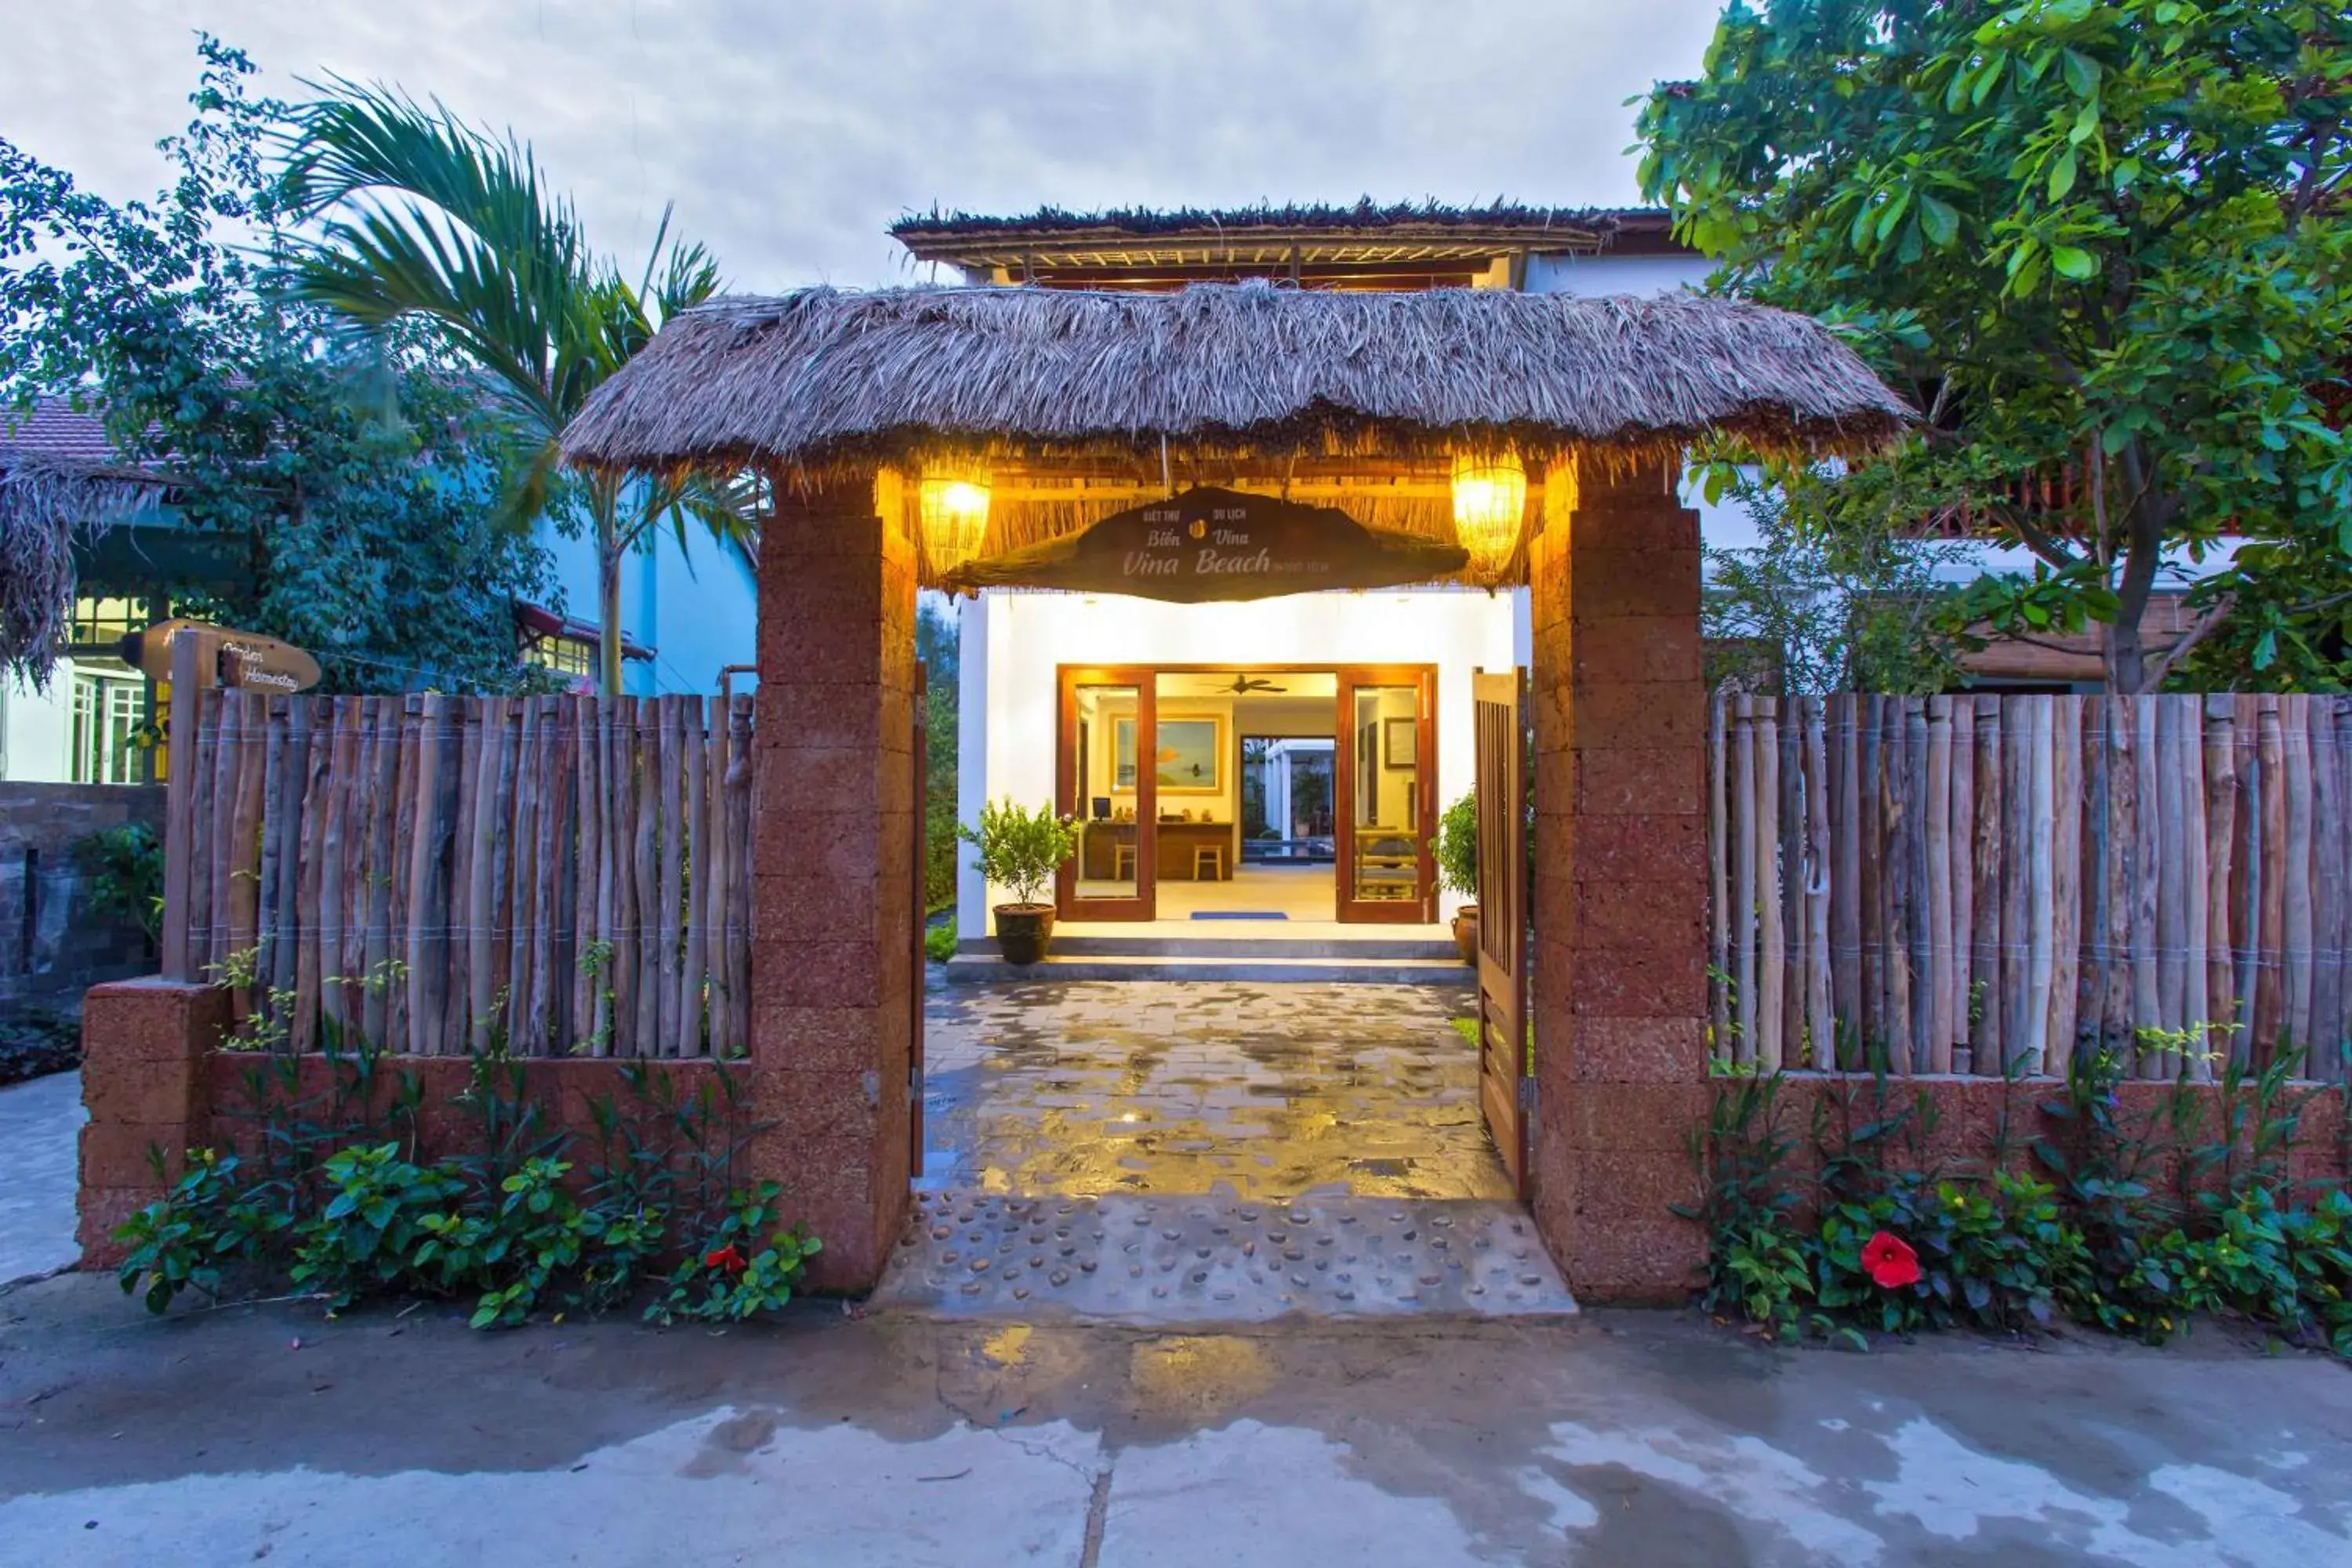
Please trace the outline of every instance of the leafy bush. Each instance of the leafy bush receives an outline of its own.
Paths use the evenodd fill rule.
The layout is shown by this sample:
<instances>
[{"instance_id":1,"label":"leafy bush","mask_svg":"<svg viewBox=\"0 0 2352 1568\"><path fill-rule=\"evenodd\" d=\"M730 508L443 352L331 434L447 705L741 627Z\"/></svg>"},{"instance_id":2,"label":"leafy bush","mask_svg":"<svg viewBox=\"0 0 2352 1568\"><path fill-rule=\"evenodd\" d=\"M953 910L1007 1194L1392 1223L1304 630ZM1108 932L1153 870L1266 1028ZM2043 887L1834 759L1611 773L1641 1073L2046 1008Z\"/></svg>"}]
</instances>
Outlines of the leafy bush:
<instances>
[{"instance_id":1,"label":"leafy bush","mask_svg":"<svg viewBox=\"0 0 2352 1568\"><path fill-rule=\"evenodd\" d=\"M131 823L89 833L75 842L72 854L91 909L100 916L129 921L138 926L152 945L160 938L163 901L164 852L160 835L147 823Z\"/></svg>"},{"instance_id":2,"label":"leafy bush","mask_svg":"<svg viewBox=\"0 0 2352 1568\"><path fill-rule=\"evenodd\" d=\"M1712 1245L1701 1306L1748 1321L1787 1341L1832 1332L1863 1346L1862 1330L1903 1333L1957 1327L2011 1333L2071 1321L2157 1342L2200 1314L2227 1314L2352 1358L2352 1198L2334 1187L2294 1202L2285 1161L2302 1101L2289 1092L2293 1061L2283 1058L2255 1075L2226 1069L2214 1086L2181 1079L2159 1111L2134 1121L2122 1112L2116 1058L2085 1049L2062 1093L2038 1108L2041 1131L2024 1151L2046 1176L2012 1170L2006 1117L1981 1171L1941 1172L1927 1156L1936 1116L1928 1090L1903 1104L1882 1079L1834 1089L1816 1100L1810 1191L1792 1166L1801 1141L1783 1129L1778 1077L1726 1079L1694 1148L1706 1184L1704 1201L1677 1210L1706 1226ZM2178 1173L2172 1193L2159 1193L2158 1173Z\"/></svg>"},{"instance_id":3,"label":"leafy bush","mask_svg":"<svg viewBox=\"0 0 2352 1568\"><path fill-rule=\"evenodd\" d=\"M946 921L928 927L923 936L926 957L932 963L946 963L956 954L958 941L957 924L953 917Z\"/></svg>"},{"instance_id":4,"label":"leafy bush","mask_svg":"<svg viewBox=\"0 0 2352 1568\"><path fill-rule=\"evenodd\" d=\"M1442 887L1473 902L1478 899L1477 805L1475 791L1464 795L1445 808L1440 819L1435 856L1437 874Z\"/></svg>"},{"instance_id":5,"label":"leafy bush","mask_svg":"<svg viewBox=\"0 0 2352 1568\"><path fill-rule=\"evenodd\" d=\"M1041 807L1032 814L1008 799L984 805L978 826L959 827L959 837L980 850L978 868L990 883L1006 888L1016 904L1039 905L1060 866L1075 852L1077 838L1071 820L1055 816L1049 808Z\"/></svg>"},{"instance_id":6,"label":"leafy bush","mask_svg":"<svg viewBox=\"0 0 2352 1568\"><path fill-rule=\"evenodd\" d=\"M184 1173L162 1199L133 1215L112 1234L130 1249L117 1273L124 1294L140 1294L151 1312L163 1313L183 1291L193 1287L210 1298L221 1294L225 1268L257 1258L267 1240L291 1223L289 1215L250 1201L236 1179L238 1160L205 1150L191 1152Z\"/></svg>"},{"instance_id":7,"label":"leafy bush","mask_svg":"<svg viewBox=\"0 0 2352 1568\"><path fill-rule=\"evenodd\" d=\"M822 1243L798 1227L778 1228L772 1213L782 1188L772 1182L737 1198L699 1254L689 1254L672 1274L667 1295L646 1310L646 1320L667 1324L678 1319L707 1321L738 1321L761 1311L780 1309L791 1300L791 1287Z\"/></svg>"},{"instance_id":8,"label":"leafy bush","mask_svg":"<svg viewBox=\"0 0 2352 1568\"><path fill-rule=\"evenodd\" d=\"M330 1055L328 1090L305 1098L294 1058L249 1069L246 1079L260 1152L253 1162L207 1150L190 1152L184 1175L114 1232L129 1249L119 1281L159 1314L190 1287L217 1299L233 1265L279 1272L337 1311L376 1294L471 1300L473 1327L517 1326L541 1310L597 1312L621 1307L677 1258L687 1238L708 1238L676 1265L650 1317L737 1320L783 1304L819 1242L771 1219L782 1189L771 1182L747 1193L735 1184L736 1160L750 1134L728 1089L678 1100L666 1074L640 1064L623 1070L628 1104L604 1099L592 1107L596 1158L581 1167L561 1154L571 1135L544 1131L546 1119L509 1065L479 1058L458 1102L472 1112L472 1145L463 1156L422 1163L412 1152L420 1099L414 1079L387 1079L372 1053Z\"/></svg>"}]
</instances>

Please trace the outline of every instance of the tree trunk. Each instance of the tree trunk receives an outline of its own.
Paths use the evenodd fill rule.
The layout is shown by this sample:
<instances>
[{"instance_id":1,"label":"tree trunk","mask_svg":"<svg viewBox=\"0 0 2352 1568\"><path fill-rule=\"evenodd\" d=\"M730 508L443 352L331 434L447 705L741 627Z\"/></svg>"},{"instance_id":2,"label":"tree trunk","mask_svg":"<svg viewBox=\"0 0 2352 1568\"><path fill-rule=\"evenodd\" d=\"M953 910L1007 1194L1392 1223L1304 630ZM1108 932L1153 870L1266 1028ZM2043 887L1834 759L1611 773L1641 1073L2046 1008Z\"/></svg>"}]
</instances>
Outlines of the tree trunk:
<instances>
[{"instance_id":1,"label":"tree trunk","mask_svg":"<svg viewBox=\"0 0 2352 1568\"><path fill-rule=\"evenodd\" d=\"M2107 691L2118 695L2141 695L2145 680L2145 659L2139 634L2137 606L2134 607L2127 625L2123 616L2104 628L2104 658L2107 674Z\"/></svg>"},{"instance_id":2,"label":"tree trunk","mask_svg":"<svg viewBox=\"0 0 2352 1568\"><path fill-rule=\"evenodd\" d=\"M596 525L599 578L599 618L598 645L600 684L604 695L615 698L624 694L621 617L621 563L623 552L617 521L618 496L610 483L598 483L594 510Z\"/></svg>"}]
</instances>

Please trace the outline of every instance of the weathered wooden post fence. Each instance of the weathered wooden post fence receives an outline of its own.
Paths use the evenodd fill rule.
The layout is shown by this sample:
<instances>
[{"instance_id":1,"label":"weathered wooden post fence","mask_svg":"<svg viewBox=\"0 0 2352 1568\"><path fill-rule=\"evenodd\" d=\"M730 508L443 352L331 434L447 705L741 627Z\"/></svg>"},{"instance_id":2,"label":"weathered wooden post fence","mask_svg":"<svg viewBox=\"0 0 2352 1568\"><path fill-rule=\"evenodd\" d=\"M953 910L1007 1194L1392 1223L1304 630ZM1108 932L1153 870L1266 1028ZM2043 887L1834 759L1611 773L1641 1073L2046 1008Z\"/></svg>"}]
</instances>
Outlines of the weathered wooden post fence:
<instances>
[{"instance_id":1,"label":"weathered wooden post fence","mask_svg":"<svg viewBox=\"0 0 2352 1568\"><path fill-rule=\"evenodd\" d=\"M185 872L169 884L164 947L185 952L190 976L227 985L249 1037L303 1052L331 1045L431 1056L502 1049L518 1057L730 1057L744 1053L749 1029L753 698L294 696L210 689L189 702L194 736L172 760Z\"/></svg>"},{"instance_id":2,"label":"weathered wooden post fence","mask_svg":"<svg viewBox=\"0 0 2352 1568\"><path fill-rule=\"evenodd\" d=\"M2211 1079L2225 1061L2261 1062L2283 1047L2303 1052L2303 1075L2341 1081L2352 1055L2352 698L2303 695L1817 697L1780 700L1723 694L1710 710L1711 1016L1717 1058L1759 1068L1928 1074L2062 1076L2081 1049L2123 1052L2135 1077Z\"/></svg>"}]
</instances>

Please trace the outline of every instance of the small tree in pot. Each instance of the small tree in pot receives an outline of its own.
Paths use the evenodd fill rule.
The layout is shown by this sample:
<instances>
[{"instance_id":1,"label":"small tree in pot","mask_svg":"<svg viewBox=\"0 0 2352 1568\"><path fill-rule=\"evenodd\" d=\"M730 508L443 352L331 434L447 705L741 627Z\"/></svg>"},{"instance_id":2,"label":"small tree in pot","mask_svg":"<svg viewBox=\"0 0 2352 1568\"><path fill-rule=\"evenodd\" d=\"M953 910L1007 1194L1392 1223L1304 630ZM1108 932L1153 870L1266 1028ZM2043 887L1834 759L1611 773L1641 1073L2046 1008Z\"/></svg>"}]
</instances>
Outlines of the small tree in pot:
<instances>
[{"instance_id":1,"label":"small tree in pot","mask_svg":"<svg viewBox=\"0 0 2352 1568\"><path fill-rule=\"evenodd\" d=\"M1436 851L1436 870L1442 887L1471 900L1460 906L1451 925L1465 963L1475 963L1479 939L1477 812L1475 794L1466 793L1446 807L1440 820Z\"/></svg>"},{"instance_id":2,"label":"small tree in pot","mask_svg":"<svg viewBox=\"0 0 2352 1568\"><path fill-rule=\"evenodd\" d=\"M1009 889L1014 901L993 907L1000 952L1008 962L1021 964L1034 963L1045 955L1055 914L1055 906L1046 900L1047 889L1060 866L1073 855L1077 838L1072 823L1042 807L1032 814L1009 800L983 805L978 826L959 826L959 837L979 848L978 868L989 883Z\"/></svg>"}]
</instances>

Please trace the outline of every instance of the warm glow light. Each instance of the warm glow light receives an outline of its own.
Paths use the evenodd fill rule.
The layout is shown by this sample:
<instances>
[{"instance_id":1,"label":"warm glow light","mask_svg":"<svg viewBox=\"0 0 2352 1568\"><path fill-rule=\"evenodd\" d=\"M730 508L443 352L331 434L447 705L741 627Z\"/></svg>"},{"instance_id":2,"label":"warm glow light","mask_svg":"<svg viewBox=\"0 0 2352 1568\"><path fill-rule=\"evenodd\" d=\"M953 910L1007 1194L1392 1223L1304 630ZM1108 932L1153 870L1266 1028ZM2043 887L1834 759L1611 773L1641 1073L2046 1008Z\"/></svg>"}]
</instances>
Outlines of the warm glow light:
<instances>
[{"instance_id":1,"label":"warm glow light","mask_svg":"<svg viewBox=\"0 0 2352 1568\"><path fill-rule=\"evenodd\" d=\"M1527 485L1525 468L1516 454L1494 456L1457 455L1454 459L1452 478L1453 508L1458 541L1470 554L1473 571L1482 575L1497 575L1507 564L1518 542L1524 512Z\"/></svg>"},{"instance_id":2,"label":"warm glow light","mask_svg":"<svg viewBox=\"0 0 2352 1568\"><path fill-rule=\"evenodd\" d=\"M978 553L986 530L991 493L986 475L945 476L925 476L919 486L919 508L924 546L935 573L945 574Z\"/></svg>"}]
</instances>

